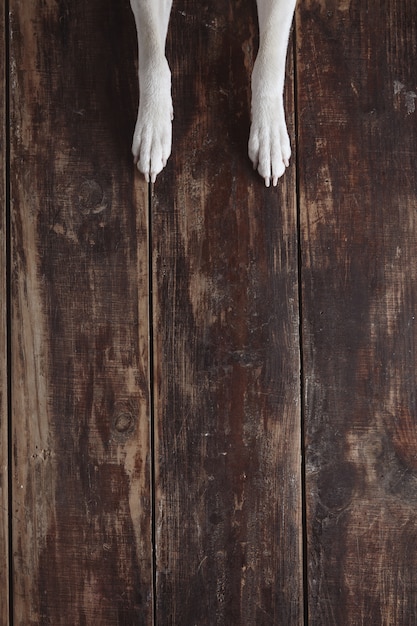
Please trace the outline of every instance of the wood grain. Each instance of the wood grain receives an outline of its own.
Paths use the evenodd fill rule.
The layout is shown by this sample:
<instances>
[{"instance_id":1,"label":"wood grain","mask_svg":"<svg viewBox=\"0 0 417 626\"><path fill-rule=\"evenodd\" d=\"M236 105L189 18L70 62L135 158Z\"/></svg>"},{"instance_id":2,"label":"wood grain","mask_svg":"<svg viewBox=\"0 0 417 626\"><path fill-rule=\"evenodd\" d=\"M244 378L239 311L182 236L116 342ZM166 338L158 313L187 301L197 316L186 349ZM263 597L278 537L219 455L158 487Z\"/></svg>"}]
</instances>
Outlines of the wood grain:
<instances>
[{"instance_id":1,"label":"wood grain","mask_svg":"<svg viewBox=\"0 0 417 626\"><path fill-rule=\"evenodd\" d=\"M14 625L25 626L42 624L75 624L126 625L151 623L152 604L151 579L148 356L147 187L134 175L129 148L138 93L129 89L129 75L134 81L135 35L129 7L122 8L109 1L74 2L36 1L27 3L11 0L11 70L12 74L11 171L13 283L12 301L13 503Z\"/></svg>"},{"instance_id":2,"label":"wood grain","mask_svg":"<svg viewBox=\"0 0 417 626\"><path fill-rule=\"evenodd\" d=\"M7 395L8 383L6 338L7 318L6 273L6 213L7 209L6 186L6 100L7 96L6 83L6 65L5 61L6 49L5 35L6 31L4 6L0 5L0 12L0 120L1 127L0 136L0 196L3 208L0 212L0 362L0 590L0 624L7 625L9 610L9 588L8 531L8 405Z\"/></svg>"},{"instance_id":3,"label":"wood grain","mask_svg":"<svg viewBox=\"0 0 417 626\"><path fill-rule=\"evenodd\" d=\"M173 76L173 91L175 115L173 153L167 169L157 180L152 198L156 451L156 485L157 623L190 625L301 624L303 608L301 582L300 429L296 202L293 166L277 190L266 190L247 158L249 123L249 78L257 43L254 4L222 0L198 3L182 0L174 4L168 47ZM292 79L288 80L287 107L293 137Z\"/></svg>"},{"instance_id":4,"label":"wood grain","mask_svg":"<svg viewBox=\"0 0 417 626\"><path fill-rule=\"evenodd\" d=\"M7 450L6 298L0 298L0 624L8 624L8 512L13 518L13 623L19 626L80 624L104 626L142 624L290 626L303 623L302 557L300 348L302 369L306 456L308 623L312 626L373 624L414 626L417 610L415 509L417 504L416 318L417 308L416 64L417 6L413 0L378 3L374 0L302 0L297 15L298 182L294 162L276 190L267 190L247 159L250 72L257 46L255 3L176 0L168 42L175 110L173 156L148 197L148 188L133 170L129 150L136 106L135 31L128 3L10 0L11 173L11 354L12 450ZM6 215L0 214L0 290L6 291ZM294 146L293 58L289 55L286 106ZM0 12L0 80L5 94L5 10ZM0 195L6 196L6 132L0 135ZM302 263L302 346L299 342L298 252ZM296 187L299 191L301 239L297 242ZM0 119L5 123L5 97L0 100ZM149 286L153 291L149 321ZM150 422L155 449L150 450Z\"/></svg>"},{"instance_id":5,"label":"wood grain","mask_svg":"<svg viewBox=\"0 0 417 626\"><path fill-rule=\"evenodd\" d=\"M416 566L417 440L416 388L417 302L417 241L415 152L417 133L415 104L417 81L415 58L417 35L417 4L412 0L383 3L370 0L307 0L299 5L297 25L300 186L303 282L303 341L307 450L309 621L310 625L414 624L417 610Z\"/></svg>"}]
</instances>

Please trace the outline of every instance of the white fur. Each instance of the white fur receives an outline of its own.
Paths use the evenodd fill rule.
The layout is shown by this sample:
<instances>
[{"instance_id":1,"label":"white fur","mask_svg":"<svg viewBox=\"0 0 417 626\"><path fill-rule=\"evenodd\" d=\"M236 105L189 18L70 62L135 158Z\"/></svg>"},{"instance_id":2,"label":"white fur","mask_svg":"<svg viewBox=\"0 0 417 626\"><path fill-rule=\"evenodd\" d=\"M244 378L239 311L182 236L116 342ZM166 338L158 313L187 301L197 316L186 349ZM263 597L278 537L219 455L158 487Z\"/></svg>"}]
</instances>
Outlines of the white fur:
<instances>
[{"instance_id":1,"label":"white fur","mask_svg":"<svg viewBox=\"0 0 417 626\"><path fill-rule=\"evenodd\" d=\"M275 185L289 163L291 152L290 143L286 126L283 101L286 56L289 36L296 0L257 0L260 44L252 75L252 119L249 141L249 156L255 168L264 179L266 186ZM133 138L132 150L138 169L144 174L147 181L153 182L164 167L171 152L171 126L173 115L171 92L171 74L165 55L165 45L172 0L130 0L137 28L139 57L139 83L140 95L138 115Z\"/></svg>"}]
</instances>

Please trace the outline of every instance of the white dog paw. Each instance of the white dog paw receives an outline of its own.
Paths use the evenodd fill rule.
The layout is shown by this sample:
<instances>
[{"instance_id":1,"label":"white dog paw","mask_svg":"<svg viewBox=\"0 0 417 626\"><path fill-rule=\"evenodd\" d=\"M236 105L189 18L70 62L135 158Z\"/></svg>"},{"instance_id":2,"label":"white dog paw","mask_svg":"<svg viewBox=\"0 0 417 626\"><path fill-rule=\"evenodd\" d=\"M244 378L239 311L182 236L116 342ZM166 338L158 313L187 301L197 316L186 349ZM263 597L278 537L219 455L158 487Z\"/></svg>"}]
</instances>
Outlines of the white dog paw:
<instances>
[{"instance_id":1,"label":"white dog paw","mask_svg":"<svg viewBox=\"0 0 417 626\"><path fill-rule=\"evenodd\" d=\"M133 138L132 151L137 168L143 173L147 182L155 182L157 176L165 166L171 152L173 110L171 95L171 74L165 58L158 67L154 66L143 72L139 72L140 97L138 115Z\"/></svg>"},{"instance_id":2,"label":"white dog paw","mask_svg":"<svg viewBox=\"0 0 417 626\"><path fill-rule=\"evenodd\" d=\"M269 187L271 183L275 186L289 164L291 153L290 141L287 130L283 103L282 90L277 86L284 81L277 78L279 74L283 75L284 68L272 70L264 61L256 60L252 76L252 120L248 148L249 156L255 168L264 179L266 186Z\"/></svg>"},{"instance_id":3,"label":"white dog paw","mask_svg":"<svg viewBox=\"0 0 417 626\"><path fill-rule=\"evenodd\" d=\"M276 187L278 178L282 176L288 166L291 153L290 142L286 126L283 106L279 99L263 98L261 102L254 102L252 108L252 121L248 148L249 156L255 168L264 179L265 184L268 188L271 182Z\"/></svg>"}]
</instances>

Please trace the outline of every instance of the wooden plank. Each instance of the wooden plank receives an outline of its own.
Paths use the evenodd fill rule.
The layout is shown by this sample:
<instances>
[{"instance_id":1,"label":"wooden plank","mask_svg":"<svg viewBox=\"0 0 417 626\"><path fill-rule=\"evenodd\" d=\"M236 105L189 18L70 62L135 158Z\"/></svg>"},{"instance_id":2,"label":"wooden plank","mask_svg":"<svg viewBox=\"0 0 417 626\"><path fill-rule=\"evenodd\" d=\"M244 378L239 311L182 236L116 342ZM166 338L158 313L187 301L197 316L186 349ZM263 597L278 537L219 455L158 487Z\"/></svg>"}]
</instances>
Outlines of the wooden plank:
<instances>
[{"instance_id":1,"label":"wooden plank","mask_svg":"<svg viewBox=\"0 0 417 626\"><path fill-rule=\"evenodd\" d=\"M7 391L8 385L7 362L7 331L6 264L6 213L7 209L6 186L6 102L7 95L6 82L6 42L5 38L6 30L4 5L0 9L0 81L1 87L0 110L1 129L0 136L0 197L2 201L3 208L0 212L0 346L0 590L0 624L6 626L8 622L9 608L9 569L8 548L9 544L8 535L8 446L8 396Z\"/></svg>"},{"instance_id":2,"label":"wooden plank","mask_svg":"<svg viewBox=\"0 0 417 626\"><path fill-rule=\"evenodd\" d=\"M174 5L167 53L173 72L174 126L173 154L166 170L156 181L152 202L156 451L156 485L157 623L190 625L235 624L300 624L302 619L301 558L299 358L297 278L297 241L294 166L288 172L277 190L266 189L246 156L249 127L249 78L257 43L255 6L251 3L220 0L196 4L190 0L180 0ZM291 133L294 137L291 80L286 93Z\"/></svg>"},{"instance_id":3,"label":"wooden plank","mask_svg":"<svg viewBox=\"0 0 417 626\"><path fill-rule=\"evenodd\" d=\"M417 612L416 568L417 438L416 381L417 361L417 244L415 148L417 142L415 45L417 40L417 5L414 0L397 0L387 3L370 0L308 0L300 4L298 14L298 89L303 288L303 340L307 447L309 613L311 625L349 624L414 625Z\"/></svg>"},{"instance_id":4,"label":"wooden plank","mask_svg":"<svg viewBox=\"0 0 417 626\"><path fill-rule=\"evenodd\" d=\"M35 624L125 625L151 623L152 605L151 585L148 356L147 187L137 179L136 187L130 149L137 94L135 69L136 41L130 8L107 0L60 2L49 0L26 2L11 0L12 141L11 178L13 263L12 328L13 476L14 624L24 626Z\"/></svg>"}]
</instances>

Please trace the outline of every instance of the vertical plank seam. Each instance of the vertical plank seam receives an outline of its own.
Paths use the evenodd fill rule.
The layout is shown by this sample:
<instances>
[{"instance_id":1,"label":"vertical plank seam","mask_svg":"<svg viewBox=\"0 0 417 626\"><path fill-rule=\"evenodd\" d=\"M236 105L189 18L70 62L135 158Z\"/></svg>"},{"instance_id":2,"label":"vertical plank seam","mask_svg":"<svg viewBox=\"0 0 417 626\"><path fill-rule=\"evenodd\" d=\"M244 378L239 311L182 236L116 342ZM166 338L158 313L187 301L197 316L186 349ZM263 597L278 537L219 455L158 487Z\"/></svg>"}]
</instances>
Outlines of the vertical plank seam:
<instances>
[{"instance_id":1,"label":"vertical plank seam","mask_svg":"<svg viewBox=\"0 0 417 626\"><path fill-rule=\"evenodd\" d=\"M294 106L295 150L295 181L296 203L297 235L297 258L298 292L299 338L300 382L300 439L301 461L301 513L302 535L302 557L303 599L303 626L309 625L308 561L307 505L306 496L307 487L306 482L306 452L305 429L305 399L303 337L303 284L301 230L301 216L300 179L299 138L298 65L297 50L298 14L297 9L294 16L293 42L294 92L293 96Z\"/></svg>"},{"instance_id":2,"label":"vertical plank seam","mask_svg":"<svg viewBox=\"0 0 417 626\"><path fill-rule=\"evenodd\" d=\"M4 7L5 44L4 94L5 98L3 123L5 127L4 165L5 169L5 216L6 230L5 234L6 240L5 246L6 250L6 370L7 416L6 420L7 458L7 476L6 480L7 488L8 522L7 535L8 587L8 612L9 626L13 626L14 619L13 608L13 517L12 469L13 465L12 426L12 362L11 329L12 325L11 304L12 253L11 238L11 222L10 143L11 136L10 127L10 13L9 0L5 0Z\"/></svg>"},{"instance_id":3,"label":"vertical plank seam","mask_svg":"<svg viewBox=\"0 0 417 626\"><path fill-rule=\"evenodd\" d=\"M152 625L156 626L157 622L157 609L156 602L157 584L156 525L156 471L155 410L155 383L154 360L154 316L153 293L153 248L152 205L153 183L148 183L148 235L148 324L149 354L149 396L150 460L150 495L151 501L150 505L151 511L151 560Z\"/></svg>"}]
</instances>

